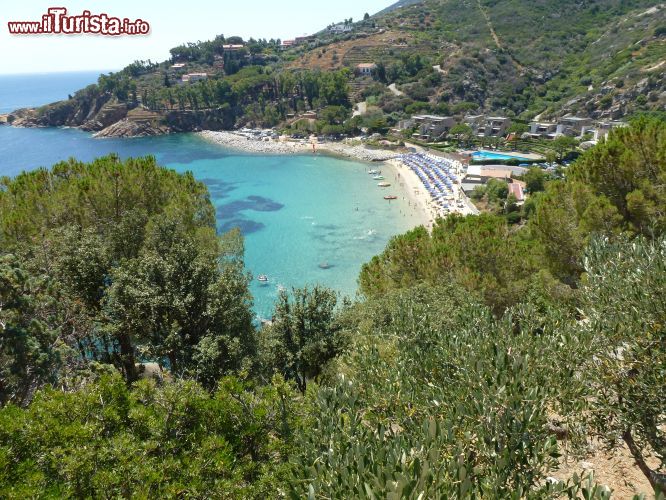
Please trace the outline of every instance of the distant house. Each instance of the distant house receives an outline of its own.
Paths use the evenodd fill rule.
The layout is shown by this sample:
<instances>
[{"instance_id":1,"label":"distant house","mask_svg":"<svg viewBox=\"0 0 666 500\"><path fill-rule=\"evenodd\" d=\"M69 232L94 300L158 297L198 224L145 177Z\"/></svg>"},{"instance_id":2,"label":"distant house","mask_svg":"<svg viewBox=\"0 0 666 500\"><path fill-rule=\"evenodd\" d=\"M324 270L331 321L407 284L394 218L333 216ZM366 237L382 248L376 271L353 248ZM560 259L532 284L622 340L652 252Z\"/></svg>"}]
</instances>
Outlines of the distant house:
<instances>
[{"instance_id":1,"label":"distant house","mask_svg":"<svg viewBox=\"0 0 666 500\"><path fill-rule=\"evenodd\" d=\"M509 195L513 195L518 203L524 202L525 198L523 187L519 181L513 181L508 184L508 191Z\"/></svg>"},{"instance_id":2,"label":"distant house","mask_svg":"<svg viewBox=\"0 0 666 500\"><path fill-rule=\"evenodd\" d=\"M472 192L475 187L485 184L491 179L502 180L508 183L509 193L514 195L518 203L522 203L525 199L524 190L525 186L524 182L514 179L513 176L522 175L527 172L526 168L520 167L494 166L470 165L464 178L462 184L463 191L467 193Z\"/></svg>"},{"instance_id":3,"label":"distant house","mask_svg":"<svg viewBox=\"0 0 666 500\"><path fill-rule=\"evenodd\" d=\"M340 24L336 24L329 27L328 30L329 31L333 33L344 33L351 32L353 28L351 24L338 23Z\"/></svg>"},{"instance_id":4,"label":"distant house","mask_svg":"<svg viewBox=\"0 0 666 500\"><path fill-rule=\"evenodd\" d=\"M296 40L294 39L290 40L283 40L281 44L282 47L288 47L295 46L296 44Z\"/></svg>"},{"instance_id":5,"label":"distant house","mask_svg":"<svg viewBox=\"0 0 666 500\"><path fill-rule=\"evenodd\" d=\"M465 117L463 121L472 128L474 135L480 138L487 137L505 137L512 122L509 118L505 117L478 115L471 115Z\"/></svg>"},{"instance_id":6,"label":"distant house","mask_svg":"<svg viewBox=\"0 0 666 500\"><path fill-rule=\"evenodd\" d=\"M572 116L561 118L558 122L556 130L556 135L565 135L573 137L579 137L584 135L591 127L592 123L591 119Z\"/></svg>"},{"instance_id":7,"label":"distant house","mask_svg":"<svg viewBox=\"0 0 666 500\"><path fill-rule=\"evenodd\" d=\"M594 132L593 133L593 141L597 142L601 139L606 137L610 131L615 128L624 127L628 125L626 122L618 121L598 121L590 131Z\"/></svg>"},{"instance_id":8,"label":"distant house","mask_svg":"<svg viewBox=\"0 0 666 500\"><path fill-rule=\"evenodd\" d=\"M398 121L396 129L400 130L410 129L415 126L415 122L413 118L408 118L410 119L405 119Z\"/></svg>"},{"instance_id":9,"label":"distant house","mask_svg":"<svg viewBox=\"0 0 666 500\"><path fill-rule=\"evenodd\" d=\"M301 114L300 118L311 119L317 119L317 113L314 111L307 111Z\"/></svg>"},{"instance_id":10,"label":"distant house","mask_svg":"<svg viewBox=\"0 0 666 500\"><path fill-rule=\"evenodd\" d=\"M553 139L556 137L557 128L557 124L552 122L531 122L529 125L530 129L528 133L530 137L534 138L538 138Z\"/></svg>"},{"instance_id":11,"label":"distant house","mask_svg":"<svg viewBox=\"0 0 666 500\"><path fill-rule=\"evenodd\" d=\"M181 69L185 67L187 65L184 63L176 63L171 66L172 69Z\"/></svg>"},{"instance_id":12,"label":"distant house","mask_svg":"<svg viewBox=\"0 0 666 500\"><path fill-rule=\"evenodd\" d=\"M588 133L594 134L594 140L597 141L598 131L607 131L609 126L608 123L623 123L621 122L600 122L596 124L589 118L570 116L559 118L558 122L531 122L529 125L530 129L528 133L530 137L535 138L553 139L562 136L568 136L577 138L581 138Z\"/></svg>"},{"instance_id":13,"label":"distant house","mask_svg":"<svg viewBox=\"0 0 666 500\"><path fill-rule=\"evenodd\" d=\"M313 35L310 35L306 36L296 37L294 40L295 44L297 45L315 40L315 36Z\"/></svg>"},{"instance_id":14,"label":"distant house","mask_svg":"<svg viewBox=\"0 0 666 500\"><path fill-rule=\"evenodd\" d=\"M377 69L377 65L374 63L361 63L356 66L356 71L359 75L364 76L371 76L373 72Z\"/></svg>"},{"instance_id":15,"label":"distant house","mask_svg":"<svg viewBox=\"0 0 666 500\"><path fill-rule=\"evenodd\" d=\"M208 78L208 74L206 73L190 73L182 76L181 81L184 83L192 83L198 81L204 80Z\"/></svg>"},{"instance_id":16,"label":"distant house","mask_svg":"<svg viewBox=\"0 0 666 500\"><path fill-rule=\"evenodd\" d=\"M226 44L222 46L225 51L237 51L244 48L244 45L242 44Z\"/></svg>"},{"instance_id":17,"label":"distant house","mask_svg":"<svg viewBox=\"0 0 666 500\"><path fill-rule=\"evenodd\" d=\"M418 127L418 132L414 133L413 137L422 140L435 140L448 133L449 130L456 124L456 120L452 117L447 117L432 115L416 115L411 117L415 126Z\"/></svg>"}]
</instances>

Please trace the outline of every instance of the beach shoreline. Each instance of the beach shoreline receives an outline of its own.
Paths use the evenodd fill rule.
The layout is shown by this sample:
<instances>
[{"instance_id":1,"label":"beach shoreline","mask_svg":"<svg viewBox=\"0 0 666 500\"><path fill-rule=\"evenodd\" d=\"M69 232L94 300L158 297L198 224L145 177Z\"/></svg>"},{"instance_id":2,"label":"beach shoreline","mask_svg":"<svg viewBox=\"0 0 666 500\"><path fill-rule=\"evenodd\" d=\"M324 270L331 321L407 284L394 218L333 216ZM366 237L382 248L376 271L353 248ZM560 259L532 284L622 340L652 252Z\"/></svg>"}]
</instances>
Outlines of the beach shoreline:
<instances>
[{"instance_id":1,"label":"beach shoreline","mask_svg":"<svg viewBox=\"0 0 666 500\"><path fill-rule=\"evenodd\" d=\"M265 136L254 136L250 133L246 133L234 131L213 131L205 130L197 133L201 137L216 144L248 153L284 155L285 154L305 154L320 153L344 157L363 162L383 162L397 157L400 153L389 150L368 148L364 145L345 142L319 142L316 138L297 140L283 138L275 139Z\"/></svg>"},{"instance_id":2,"label":"beach shoreline","mask_svg":"<svg viewBox=\"0 0 666 500\"><path fill-rule=\"evenodd\" d=\"M315 153L366 163L374 169L381 169L387 178L391 175L393 183L400 189L400 196L414 212L415 218L414 227L422 225L431 230L435 217L430 198L416 175L403 165L398 158L400 154L394 151L379 149L369 149L363 145L340 142L315 142ZM298 155L313 154L313 148L311 140L293 141L289 140L261 139L237 132L217 131L204 131L197 133L204 139L219 145L247 153L257 154Z\"/></svg>"},{"instance_id":3,"label":"beach shoreline","mask_svg":"<svg viewBox=\"0 0 666 500\"><path fill-rule=\"evenodd\" d=\"M431 231L436 216L431 207L431 198L421 183L417 176L398 159L394 159L385 161L384 165L392 171L395 180L399 185L403 195L408 202L408 207L414 207L415 211L419 214L418 218L421 226L422 225Z\"/></svg>"}]
</instances>

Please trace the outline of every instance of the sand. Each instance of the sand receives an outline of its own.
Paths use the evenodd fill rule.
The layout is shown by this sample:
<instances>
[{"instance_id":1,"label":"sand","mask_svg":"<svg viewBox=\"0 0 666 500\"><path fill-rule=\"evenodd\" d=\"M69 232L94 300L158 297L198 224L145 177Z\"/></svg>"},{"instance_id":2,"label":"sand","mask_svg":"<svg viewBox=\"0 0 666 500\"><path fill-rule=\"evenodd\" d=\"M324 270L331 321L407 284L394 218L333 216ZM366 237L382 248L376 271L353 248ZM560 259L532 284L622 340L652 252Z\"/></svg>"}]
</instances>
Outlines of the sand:
<instances>
[{"instance_id":1,"label":"sand","mask_svg":"<svg viewBox=\"0 0 666 500\"><path fill-rule=\"evenodd\" d=\"M380 170L387 180L401 188L400 196L408 202L408 206L416 216L416 225L422 225L431 230L435 214L429 194L424 189L417 176L397 159L398 154L394 151L378 149L371 149L359 144L353 144L342 142L315 143L316 152L326 154L348 158L363 162L369 162L369 168ZM310 139L300 141L270 140L260 140L237 132L213 131L204 131L199 134L206 139L229 148L251 153L270 154L312 154L312 143Z\"/></svg>"}]
</instances>

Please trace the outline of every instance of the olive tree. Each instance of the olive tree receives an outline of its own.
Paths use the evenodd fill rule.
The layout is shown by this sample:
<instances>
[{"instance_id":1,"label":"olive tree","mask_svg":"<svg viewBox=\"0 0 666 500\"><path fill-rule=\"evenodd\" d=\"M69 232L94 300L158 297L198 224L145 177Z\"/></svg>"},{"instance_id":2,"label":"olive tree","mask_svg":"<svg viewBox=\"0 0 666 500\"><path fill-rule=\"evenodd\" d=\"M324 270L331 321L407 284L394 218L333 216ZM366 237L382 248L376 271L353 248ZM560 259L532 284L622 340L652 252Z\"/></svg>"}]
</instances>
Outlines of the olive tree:
<instances>
[{"instance_id":1,"label":"olive tree","mask_svg":"<svg viewBox=\"0 0 666 500\"><path fill-rule=\"evenodd\" d=\"M588 277L583 292L589 329L599 341L587 368L593 389L592 398L597 432L613 447L624 441L638 465L656 491L666 492L666 335L666 239L661 238L652 242L640 239L612 244L604 241L596 241L591 245L585 263ZM661 464L655 469L648 465L648 456L654 456Z\"/></svg>"}]
</instances>

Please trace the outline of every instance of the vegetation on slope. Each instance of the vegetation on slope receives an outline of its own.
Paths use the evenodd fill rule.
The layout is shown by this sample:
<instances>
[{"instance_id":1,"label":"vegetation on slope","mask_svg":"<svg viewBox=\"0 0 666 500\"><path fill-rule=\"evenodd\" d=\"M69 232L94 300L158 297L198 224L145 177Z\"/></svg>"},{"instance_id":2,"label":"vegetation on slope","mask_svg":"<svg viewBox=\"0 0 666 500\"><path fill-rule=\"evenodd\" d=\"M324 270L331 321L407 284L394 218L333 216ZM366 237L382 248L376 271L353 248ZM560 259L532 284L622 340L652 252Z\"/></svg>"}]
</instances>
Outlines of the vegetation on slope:
<instances>
[{"instance_id":1,"label":"vegetation on slope","mask_svg":"<svg viewBox=\"0 0 666 500\"><path fill-rule=\"evenodd\" d=\"M0 489L6 497L156 496L175 497L389 497L608 498L609 492L589 477L555 483L549 479L563 450L583 458L589 439L600 439L613 449L625 444L655 491L664 491L664 386L666 382L666 243L663 233L664 121L644 119L616 132L580 160L565 181L548 181L526 226L507 227L506 219L488 215L440 222L432 236L418 230L397 238L360 275L365 300L339 306L334 293L316 286L280 296L273 324L257 332L249 319L250 302L238 235L215 236L206 188L191 178L157 167L152 157L122 162L111 156L87 165L72 161L5 180L0 196L0 397ZM140 372L149 360L160 365L156 378Z\"/></svg>"},{"instance_id":2,"label":"vegetation on slope","mask_svg":"<svg viewBox=\"0 0 666 500\"><path fill-rule=\"evenodd\" d=\"M492 112L524 120L572 113L597 118L619 118L643 111L665 108L666 37L663 27L666 9L652 0L535 1L531 0L427 0L405 4L350 25L353 30L339 35L325 30L295 46L283 47L280 41L219 36L210 41L186 44L172 49L170 59L161 63L136 61L119 72L100 76L98 83L76 93L72 99L44 107L32 112L23 110L11 115L9 121L25 125L72 125L99 131L121 120L133 123L151 123L148 134L166 130L227 129L247 125L284 128L298 122L296 115L307 110L321 110L329 106L342 106L347 112L342 120L321 119L315 131L331 126L328 134L355 133L362 127L382 132L405 116L419 112L462 114L469 112ZM348 120L352 103L365 99L375 114L355 121ZM358 63L374 62L378 66L371 78L352 76ZM195 83L181 83L182 74L205 71L209 78ZM385 122L383 127L371 127L376 115ZM388 84L398 84L399 92L389 90ZM174 68L176 62L186 67Z\"/></svg>"}]
</instances>

